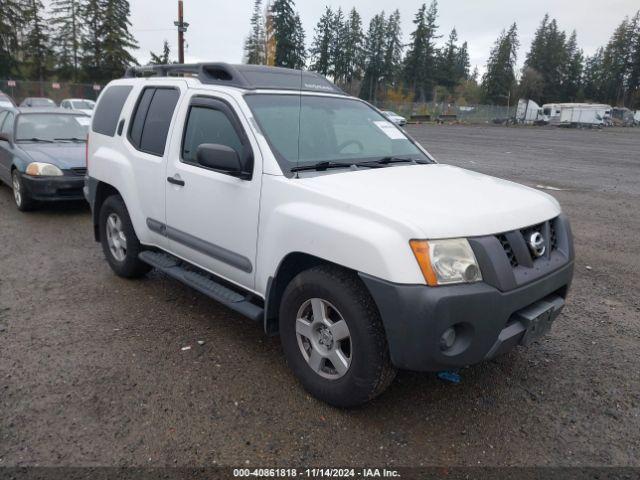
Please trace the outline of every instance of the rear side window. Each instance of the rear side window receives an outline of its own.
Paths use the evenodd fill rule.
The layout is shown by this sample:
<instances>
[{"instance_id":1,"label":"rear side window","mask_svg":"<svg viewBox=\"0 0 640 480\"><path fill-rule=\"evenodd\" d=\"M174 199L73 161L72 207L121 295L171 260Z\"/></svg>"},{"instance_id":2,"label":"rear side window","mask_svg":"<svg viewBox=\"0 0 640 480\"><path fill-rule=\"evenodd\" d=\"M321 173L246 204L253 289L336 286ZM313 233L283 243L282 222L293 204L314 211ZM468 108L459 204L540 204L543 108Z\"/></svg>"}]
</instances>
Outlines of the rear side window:
<instances>
[{"instance_id":1,"label":"rear side window","mask_svg":"<svg viewBox=\"0 0 640 480\"><path fill-rule=\"evenodd\" d=\"M102 93L98 106L94 114L92 128L94 132L113 137L115 134L118 122L124 105L133 86L111 86Z\"/></svg>"},{"instance_id":2,"label":"rear side window","mask_svg":"<svg viewBox=\"0 0 640 480\"><path fill-rule=\"evenodd\" d=\"M129 133L129 140L136 149L157 156L163 156L171 122L180 94L177 89L161 88L145 88L141 95L134 113Z\"/></svg>"}]
</instances>

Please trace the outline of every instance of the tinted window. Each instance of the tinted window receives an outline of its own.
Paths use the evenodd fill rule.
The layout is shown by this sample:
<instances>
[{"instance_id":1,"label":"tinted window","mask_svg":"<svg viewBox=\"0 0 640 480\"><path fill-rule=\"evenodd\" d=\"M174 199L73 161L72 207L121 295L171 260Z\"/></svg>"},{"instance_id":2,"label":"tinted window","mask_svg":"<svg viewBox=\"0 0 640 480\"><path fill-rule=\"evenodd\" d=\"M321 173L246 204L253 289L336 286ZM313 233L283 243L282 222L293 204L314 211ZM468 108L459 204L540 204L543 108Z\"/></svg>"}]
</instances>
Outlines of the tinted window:
<instances>
[{"instance_id":1,"label":"tinted window","mask_svg":"<svg viewBox=\"0 0 640 480\"><path fill-rule=\"evenodd\" d=\"M132 89L132 86L113 86L108 88L101 94L99 104L94 115L93 122L93 131L105 135L114 136L122 109Z\"/></svg>"},{"instance_id":2,"label":"tinted window","mask_svg":"<svg viewBox=\"0 0 640 480\"><path fill-rule=\"evenodd\" d=\"M5 119L8 114L8 112L0 112L0 132L1 130L2 125L3 127L3 123Z\"/></svg>"},{"instance_id":3,"label":"tinted window","mask_svg":"<svg viewBox=\"0 0 640 480\"><path fill-rule=\"evenodd\" d=\"M145 119L152 99L155 91L153 88L146 88L143 92L138 102L131 126L130 131L130 141L136 148L140 148L140 143Z\"/></svg>"},{"instance_id":4,"label":"tinted window","mask_svg":"<svg viewBox=\"0 0 640 480\"><path fill-rule=\"evenodd\" d=\"M130 139L133 145L144 152L159 156L163 156L173 114L179 98L179 91L175 89L158 88L156 89L150 88L144 90L135 113L130 133Z\"/></svg>"},{"instance_id":5,"label":"tinted window","mask_svg":"<svg viewBox=\"0 0 640 480\"><path fill-rule=\"evenodd\" d=\"M183 147L182 157L185 162L196 163L196 154L198 146L205 143L220 144L233 148L240 155L243 149L241 141L229 118L221 111L210 108L196 106L191 108L187 124Z\"/></svg>"}]
</instances>

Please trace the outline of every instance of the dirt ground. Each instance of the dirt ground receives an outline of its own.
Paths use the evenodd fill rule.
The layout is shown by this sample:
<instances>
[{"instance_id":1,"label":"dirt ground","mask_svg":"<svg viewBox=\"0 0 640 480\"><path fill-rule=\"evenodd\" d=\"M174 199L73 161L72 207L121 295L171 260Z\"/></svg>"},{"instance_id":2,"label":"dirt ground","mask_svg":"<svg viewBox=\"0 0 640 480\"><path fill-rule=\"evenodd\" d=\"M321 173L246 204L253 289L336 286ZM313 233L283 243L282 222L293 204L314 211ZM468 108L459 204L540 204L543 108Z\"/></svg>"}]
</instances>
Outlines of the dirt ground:
<instances>
[{"instance_id":1,"label":"dirt ground","mask_svg":"<svg viewBox=\"0 0 640 480\"><path fill-rule=\"evenodd\" d=\"M83 205L61 205L22 215L13 206L9 187L0 186L0 466L33 465L111 466L312 465L323 466L420 465L640 466L640 129L579 130L446 126L410 126L408 130L441 161L546 189L560 201L572 221L577 253L575 280L566 309L546 339L526 349L521 348L488 363L462 370L460 385L444 383L433 374L401 372L388 392L360 410L340 411L314 400L302 390L286 367L278 339L265 337L260 327L174 281L155 273L140 281L126 281L113 275L93 239L88 208Z\"/></svg>"}]
</instances>

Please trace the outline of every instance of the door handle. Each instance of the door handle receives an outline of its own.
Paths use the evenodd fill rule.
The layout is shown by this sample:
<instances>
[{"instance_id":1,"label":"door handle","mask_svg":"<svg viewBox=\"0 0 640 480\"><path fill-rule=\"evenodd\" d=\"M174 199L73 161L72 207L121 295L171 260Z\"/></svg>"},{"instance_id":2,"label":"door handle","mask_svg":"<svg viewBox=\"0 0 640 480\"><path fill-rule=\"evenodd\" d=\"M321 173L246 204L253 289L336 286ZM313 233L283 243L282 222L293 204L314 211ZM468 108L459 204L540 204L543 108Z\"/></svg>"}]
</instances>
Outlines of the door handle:
<instances>
[{"instance_id":1,"label":"door handle","mask_svg":"<svg viewBox=\"0 0 640 480\"><path fill-rule=\"evenodd\" d=\"M178 177L168 177L167 180L170 183L174 185L181 186L185 186L185 182Z\"/></svg>"}]
</instances>

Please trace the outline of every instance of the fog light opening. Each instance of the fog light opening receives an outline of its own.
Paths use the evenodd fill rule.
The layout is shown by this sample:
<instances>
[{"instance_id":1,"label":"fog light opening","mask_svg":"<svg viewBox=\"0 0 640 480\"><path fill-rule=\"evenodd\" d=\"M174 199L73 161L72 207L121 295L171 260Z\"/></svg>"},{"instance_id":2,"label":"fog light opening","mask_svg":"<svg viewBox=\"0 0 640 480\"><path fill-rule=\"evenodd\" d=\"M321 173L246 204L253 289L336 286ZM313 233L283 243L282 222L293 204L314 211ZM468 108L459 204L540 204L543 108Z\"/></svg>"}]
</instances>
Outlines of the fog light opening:
<instances>
[{"instance_id":1,"label":"fog light opening","mask_svg":"<svg viewBox=\"0 0 640 480\"><path fill-rule=\"evenodd\" d=\"M455 328L450 327L443 333L440 339L440 347L442 351L446 351L453 347L455 343L457 334Z\"/></svg>"}]
</instances>

